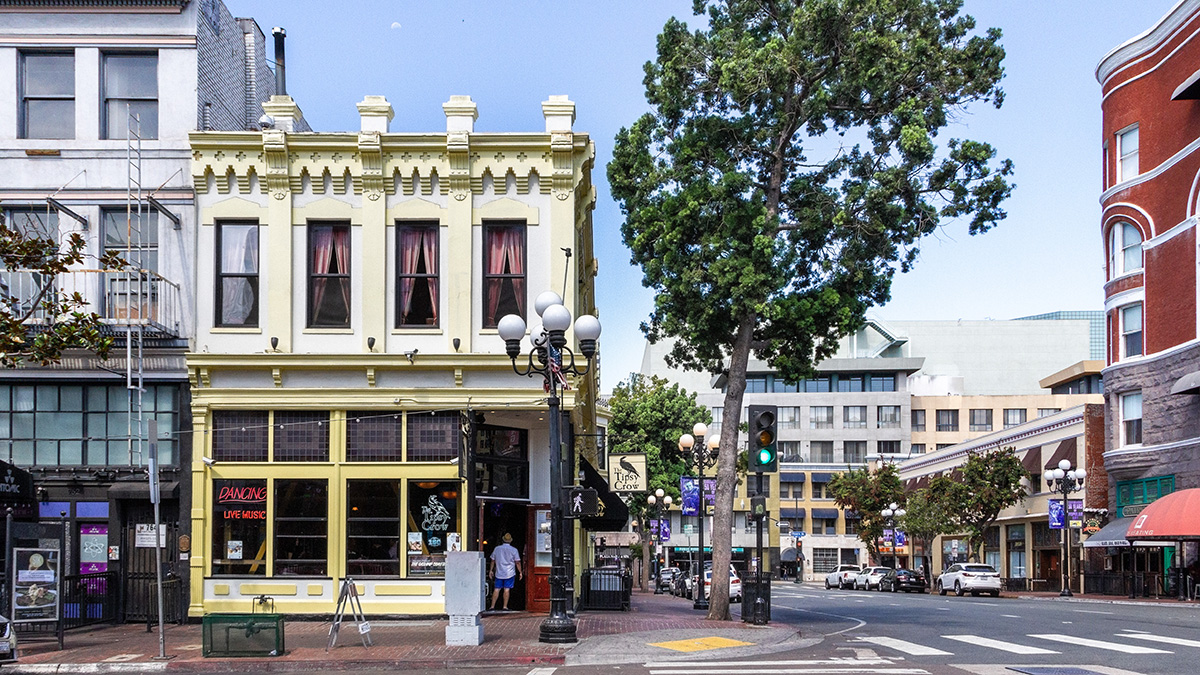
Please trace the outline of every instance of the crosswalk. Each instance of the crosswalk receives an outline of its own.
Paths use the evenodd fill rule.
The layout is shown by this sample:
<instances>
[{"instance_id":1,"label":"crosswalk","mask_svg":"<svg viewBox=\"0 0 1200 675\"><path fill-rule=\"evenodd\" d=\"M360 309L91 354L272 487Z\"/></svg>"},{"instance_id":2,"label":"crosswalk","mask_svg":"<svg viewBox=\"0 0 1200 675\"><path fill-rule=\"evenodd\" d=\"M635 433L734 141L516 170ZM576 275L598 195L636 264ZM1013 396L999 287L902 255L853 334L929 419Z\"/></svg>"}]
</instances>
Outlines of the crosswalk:
<instances>
[{"instance_id":1,"label":"crosswalk","mask_svg":"<svg viewBox=\"0 0 1200 675\"><path fill-rule=\"evenodd\" d=\"M1141 631L1128 630L1114 635L1112 640L1083 637L1058 633L1038 633L1025 635L1031 642L1015 642L975 635L954 634L941 636L931 644L923 644L887 636L860 636L852 639L857 642L867 643L895 651L910 656L955 656L953 642L1020 655L1054 655L1066 652L1076 653L1081 649L1097 654L1108 652L1142 655L1176 653L1160 647L1164 646L1200 649L1200 640L1196 640ZM1159 646L1147 646L1146 642L1154 643Z\"/></svg>"},{"instance_id":2,"label":"crosswalk","mask_svg":"<svg viewBox=\"0 0 1200 675\"><path fill-rule=\"evenodd\" d=\"M895 659L879 657L857 658L846 657L840 658L761 661L690 661L645 663L645 667L651 675L727 675L734 673L741 675L928 675L930 671L910 664L897 663Z\"/></svg>"}]
</instances>

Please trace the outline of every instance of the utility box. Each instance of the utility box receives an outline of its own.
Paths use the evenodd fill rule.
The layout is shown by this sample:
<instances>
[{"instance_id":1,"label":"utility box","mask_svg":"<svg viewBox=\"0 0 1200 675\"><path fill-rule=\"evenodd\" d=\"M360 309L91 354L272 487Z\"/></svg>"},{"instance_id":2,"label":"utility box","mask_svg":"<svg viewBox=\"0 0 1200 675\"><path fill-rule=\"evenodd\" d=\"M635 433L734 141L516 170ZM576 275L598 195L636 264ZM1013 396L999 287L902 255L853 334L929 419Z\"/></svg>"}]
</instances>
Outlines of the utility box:
<instances>
[{"instance_id":1,"label":"utility box","mask_svg":"<svg viewBox=\"0 0 1200 675\"><path fill-rule=\"evenodd\" d=\"M447 646L475 646L483 643L483 628L479 617L483 610L487 591L486 584L484 553L476 551L447 552L445 572L445 610L449 617L449 622L445 630Z\"/></svg>"},{"instance_id":2,"label":"utility box","mask_svg":"<svg viewBox=\"0 0 1200 675\"><path fill-rule=\"evenodd\" d=\"M209 614L202 617L202 656L207 657L258 657L283 655L285 648L285 636L284 617L279 614Z\"/></svg>"}]
</instances>

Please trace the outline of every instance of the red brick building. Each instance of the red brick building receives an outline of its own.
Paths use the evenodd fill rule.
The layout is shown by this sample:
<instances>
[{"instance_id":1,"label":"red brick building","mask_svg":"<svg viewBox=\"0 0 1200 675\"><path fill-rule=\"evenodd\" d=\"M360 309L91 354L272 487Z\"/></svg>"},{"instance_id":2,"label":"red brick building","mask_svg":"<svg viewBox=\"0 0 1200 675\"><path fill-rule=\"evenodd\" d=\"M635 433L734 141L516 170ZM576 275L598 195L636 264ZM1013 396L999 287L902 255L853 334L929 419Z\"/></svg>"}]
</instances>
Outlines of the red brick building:
<instances>
[{"instance_id":1,"label":"red brick building","mask_svg":"<svg viewBox=\"0 0 1200 675\"><path fill-rule=\"evenodd\" d=\"M1184 0L1176 5L1151 28L1114 49L1100 61L1096 74L1102 90L1103 138L1102 234L1106 253L1107 368L1103 372L1107 429L1105 464L1109 477L1111 517L1130 518L1159 496L1178 489L1200 487L1200 354L1197 270L1197 204L1200 187L1200 0ZM1152 549L1141 562L1150 573L1173 563L1174 549Z\"/></svg>"}]
</instances>

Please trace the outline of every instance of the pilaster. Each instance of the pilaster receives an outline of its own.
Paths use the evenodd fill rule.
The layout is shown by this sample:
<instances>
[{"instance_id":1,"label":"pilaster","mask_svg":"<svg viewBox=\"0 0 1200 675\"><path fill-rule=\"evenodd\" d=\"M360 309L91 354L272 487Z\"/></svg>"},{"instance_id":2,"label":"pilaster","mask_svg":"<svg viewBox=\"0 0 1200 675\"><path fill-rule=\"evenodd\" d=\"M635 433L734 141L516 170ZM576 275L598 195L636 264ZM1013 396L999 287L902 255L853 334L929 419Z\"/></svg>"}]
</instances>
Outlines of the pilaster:
<instances>
[{"instance_id":1,"label":"pilaster","mask_svg":"<svg viewBox=\"0 0 1200 675\"><path fill-rule=\"evenodd\" d=\"M288 353L292 348L293 289L298 275L304 279L305 269L292 270L293 233L292 212L292 196L288 179L290 170L286 132L275 130L268 130L263 132L263 145L266 167L266 181L269 194L265 237L260 237L264 242L266 266L261 272L268 280L265 328L267 336L279 338L278 350ZM278 273L282 270L291 270L288 274Z\"/></svg>"},{"instance_id":2,"label":"pilaster","mask_svg":"<svg viewBox=\"0 0 1200 675\"><path fill-rule=\"evenodd\" d=\"M446 240L446 252L454 252L453 261L448 255L443 258L448 263L443 267L447 285L446 317L444 322L447 351L452 351L451 342L455 336L461 340L460 350L473 351L473 290L476 270L479 265L474 246L474 233L470 192L470 174L471 168L470 135L478 115L476 104L467 96L454 96L442 106L447 119L447 152L450 164L448 180L452 197L447 204L448 230Z\"/></svg>"}]
</instances>

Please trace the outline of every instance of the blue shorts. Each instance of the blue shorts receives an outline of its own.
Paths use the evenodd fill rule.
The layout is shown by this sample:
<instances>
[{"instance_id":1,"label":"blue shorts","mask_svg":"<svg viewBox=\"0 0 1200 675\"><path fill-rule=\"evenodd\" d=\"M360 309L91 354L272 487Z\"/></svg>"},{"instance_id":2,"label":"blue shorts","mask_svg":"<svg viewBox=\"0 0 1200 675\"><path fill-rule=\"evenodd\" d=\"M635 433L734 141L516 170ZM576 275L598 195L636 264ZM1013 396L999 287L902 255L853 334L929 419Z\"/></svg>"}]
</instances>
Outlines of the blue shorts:
<instances>
[{"instance_id":1,"label":"blue shorts","mask_svg":"<svg viewBox=\"0 0 1200 675\"><path fill-rule=\"evenodd\" d=\"M496 578L494 584L494 589L510 589L514 588L515 582L515 576L508 578Z\"/></svg>"}]
</instances>

